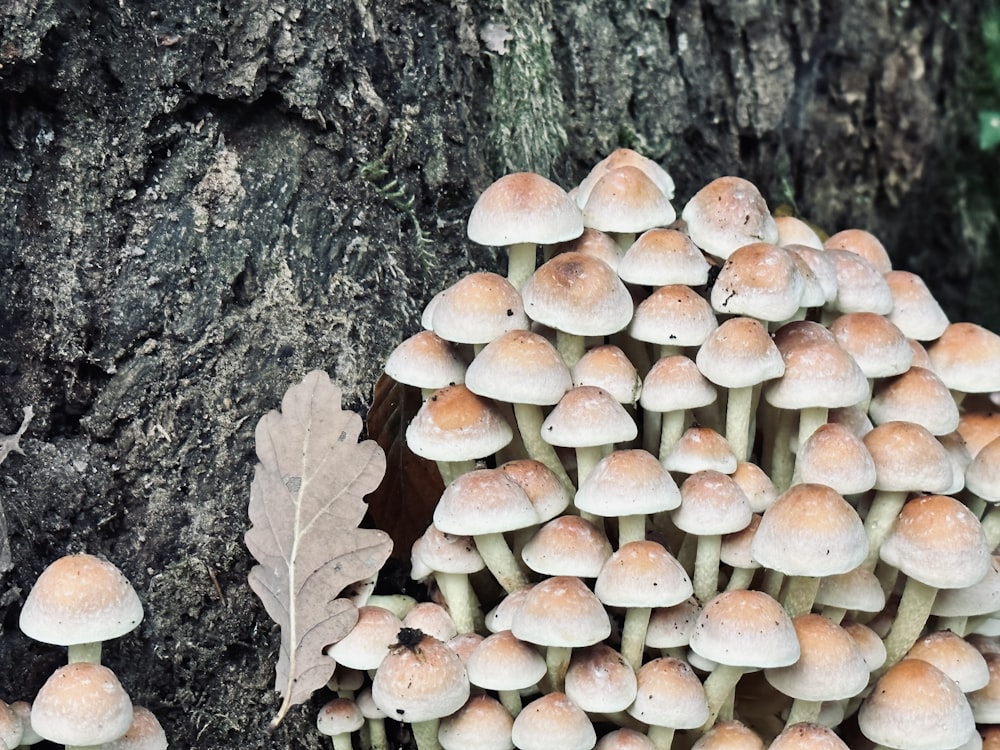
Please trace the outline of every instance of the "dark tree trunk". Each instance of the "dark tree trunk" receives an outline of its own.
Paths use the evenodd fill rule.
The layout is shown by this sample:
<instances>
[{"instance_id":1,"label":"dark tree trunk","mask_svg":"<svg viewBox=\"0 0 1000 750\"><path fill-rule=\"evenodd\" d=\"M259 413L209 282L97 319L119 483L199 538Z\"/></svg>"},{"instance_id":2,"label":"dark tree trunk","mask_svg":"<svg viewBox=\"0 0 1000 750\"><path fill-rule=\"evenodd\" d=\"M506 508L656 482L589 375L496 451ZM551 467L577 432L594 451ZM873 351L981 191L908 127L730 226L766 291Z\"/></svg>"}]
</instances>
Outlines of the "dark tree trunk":
<instances>
[{"instance_id":1,"label":"dark tree trunk","mask_svg":"<svg viewBox=\"0 0 1000 750\"><path fill-rule=\"evenodd\" d=\"M964 194L952 155L971 129L960 83L964 54L977 43L980 5L932 0L862 2L844 13L819 0L590 0L568 3L520 0L273 2L14 0L0 7L0 430L15 432L25 405L36 412L21 446L0 468L12 569L0 572L0 699L30 698L63 657L60 650L27 641L16 627L20 603L43 566L72 550L104 554L133 580L148 612L140 630L105 650L134 699L157 713L176 749L320 747L311 709L296 709L273 736L264 731L279 701L272 688L278 633L245 583L251 560L243 545L255 423L305 371L325 368L344 388L350 405L364 410L387 352L419 324L419 312L431 294L471 268L495 266L494 254L465 240L464 223L477 194L504 171L534 168L569 186L615 146L633 146L668 167L678 183L678 208L703 184L721 174L738 173L757 182L772 207L785 202L825 229L865 227L882 237L899 266L924 270L956 319L983 319L962 304L978 249L956 206Z\"/></svg>"}]
</instances>

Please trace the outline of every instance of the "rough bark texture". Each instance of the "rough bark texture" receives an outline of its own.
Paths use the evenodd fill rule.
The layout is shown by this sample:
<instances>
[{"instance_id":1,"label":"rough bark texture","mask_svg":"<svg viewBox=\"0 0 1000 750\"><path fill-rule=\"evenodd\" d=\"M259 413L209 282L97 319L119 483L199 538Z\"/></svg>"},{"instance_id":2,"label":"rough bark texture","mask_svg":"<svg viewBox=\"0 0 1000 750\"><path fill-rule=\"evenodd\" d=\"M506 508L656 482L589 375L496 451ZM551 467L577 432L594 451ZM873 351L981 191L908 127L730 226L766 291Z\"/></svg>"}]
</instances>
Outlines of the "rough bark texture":
<instances>
[{"instance_id":1,"label":"rough bark texture","mask_svg":"<svg viewBox=\"0 0 1000 750\"><path fill-rule=\"evenodd\" d=\"M12 0L0 10L0 430L15 433L25 405L36 411L21 448L0 466L0 482L13 568L0 575L0 699L30 698L63 657L59 649L28 642L15 626L22 598L41 569L59 554L84 550L108 556L134 581L148 612L139 632L105 648L107 657L136 701L156 712L177 749L323 747L312 727L315 705L298 710L271 736L263 731L279 700L271 688L278 635L245 583L251 560L243 545L255 423L308 369L326 368L358 410L365 407L385 356L402 336L418 329L419 310L433 292L474 267L493 267L494 255L464 239L464 222L477 194L502 171L532 168L570 185L616 145L633 146L670 168L678 184L678 206L712 177L735 172L756 181L772 206L785 202L830 231L860 225L882 236L900 266L924 271L956 318L983 320L961 302L978 258L974 240L996 229L987 209L979 235L960 222L961 183L950 156L969 129L958 82L963 53L976 43L979 5L936 0L858 3L845 13L819 0L591 0L569 3L498 0L210 1Z\"/></svg>"}]
</instances>

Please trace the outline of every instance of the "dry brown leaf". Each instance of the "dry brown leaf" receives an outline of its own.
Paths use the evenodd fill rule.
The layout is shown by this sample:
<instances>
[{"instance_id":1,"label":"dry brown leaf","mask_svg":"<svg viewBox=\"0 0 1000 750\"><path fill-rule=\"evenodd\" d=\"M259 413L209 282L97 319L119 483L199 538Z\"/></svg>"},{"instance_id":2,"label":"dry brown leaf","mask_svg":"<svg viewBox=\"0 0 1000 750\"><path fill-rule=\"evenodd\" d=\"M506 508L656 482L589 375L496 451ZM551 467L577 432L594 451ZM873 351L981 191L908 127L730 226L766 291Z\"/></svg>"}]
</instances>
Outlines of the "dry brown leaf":
<instances>
[{"instance_id":1,"label":"dry brown leaf","mask_svg":"<svg viewBox=\"0 0 1000 750\"><path fill-rule=\"evenodd\" d=\"M388 558L393 544L384 531L358 528L367 508L362 496L376 489L385 472L385 455L374 441L357 442L363 424L358 414L341 409L341 392L323 371L312 372L285 393L280 411L271 411L258 421L255 437L258 460L251 489L249 514L252 526L245 536L247 547L259 563L249 573L249 585L261 599L269 615L280 625L282 636L274 686L284 699L271 725L276 727L290 707L305 701L332 676L335 664L322 650L343 638L358 619L356 605L339 595L348 585L375 574Z\"/></svg>"},{"instance_id":2,"label":"dry brown leaf","mask_svg":"<svg viewBox=\"0 0 1000 750\"><path fill-rule=\"evenodd\" d=\"M385 481L367 498L371 516L375 526L389 533L394 543L394 556L408 563L413 542L423 534L432 520L434 510L444 488L437 465L412 453L405 443L405 429L421 405L420 390L400 384L387 375L382 375L375 384L372 405L366 419L369 436L379 443L386 455L388 471Z\"/></svg>"}]
</instances>

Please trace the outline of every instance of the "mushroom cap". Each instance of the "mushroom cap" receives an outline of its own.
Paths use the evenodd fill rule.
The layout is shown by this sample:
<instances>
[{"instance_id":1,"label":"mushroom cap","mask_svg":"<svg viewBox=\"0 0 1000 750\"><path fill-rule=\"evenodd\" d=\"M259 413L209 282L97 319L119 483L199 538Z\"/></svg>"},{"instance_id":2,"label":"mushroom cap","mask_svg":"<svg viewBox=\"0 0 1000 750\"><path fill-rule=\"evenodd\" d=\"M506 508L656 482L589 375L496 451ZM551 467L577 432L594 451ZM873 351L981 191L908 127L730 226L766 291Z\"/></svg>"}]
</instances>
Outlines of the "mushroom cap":
<instances>
[{"instance_id":1,"label":"mushroom cap","mask_svg":"<svg viewBox=\"0 0 1000 750\"><path fill-rule=\"evenodd\" d=\"M837 278L837 295L831 307L842 313L869 312L885 315L891 312L893 301L888 285L879 271L862 256L847 250L829 249L825 253L834 261Z\"/></svg>"},{"instance_id":2,"label":"mushroom cap","mask_svg":"<svg viewBox=\"0 0 1000 750\"><path fill-rule=\"evenodd\" d=\"M906 372L894 378L880 382L874 391L869 407L869 415L875 425L891 421L909 421L925 427L934 436L949 434L957 429L960 417L958 408L948 388L932 370L912 365Z\"/></svg>"},{"instance_id":3,"label":"mushroom cap","mask_svg":"<svg viewBox=\"0 0 1000 750\"><path fill-rule=\"evenodd\" d=\"M535 509L539 522L543 523L561 514L568 506L571 499L568 492L553 471L539 461L532 459L515 459L502 464L497 468L506 474L522 488Z\"/></svg>"},{"instance_id":4,"label":"mushroom cap","mask_svg":"<svg viewBox=\"0 0 1000 750\"><path fill-rule=\"evenodd\" d=\"M646 735L636 730L624 728L620 728L612 731L600 738L595 746L594 750L655 750L656 746Z\"/></svg>"},{"instance_id":5,"label":"mushroom cap","mask_svg":"<svg viewBox=\"0 0 1000 750\"><path fill-rule=\"evenodd\" d=\"M965 484L971 492L990 503L1000 503L1000 438L997 438L984 446L976 455L967 468L965 475Z\"/></svg>"},{"instance_id":6,"label":"mushroom cap","mask_svg":"<svg viewBox=\"0 0 1000 750\"><path fill-rule=\"evenodd\" d=\"M488 690L507 691L520 690L532 687L546 674L546 666L545 661L535 648L515 637L511 631L505 630L490 635L480 642L470 655L466 667L471 684Z\"/></svg>"},{"instance_id":7,"label":"mushroom cap","mask_svg":"<svg viewBox=\"0 0 1000 750\"><path fill-rule=\"evenodd\" d=\"M625 165L605 171L593 185L582 208L584 226L607 232L620 233L639 233L655 227L661 227L672 223L676 217L676 213L668 198L653 181L639 167Z\"/></svg>"},{"instance_id":8,"label":"mushroom cap","mask_svg":"<svg viewBox=\"0 0 1000 750\"><path fill-rule=\"evenodd\" d=\"M476 272L464 276L437 296L431 317L433 332L447 341L470 344L485 344L509 331L529 328L521 297L513 286L503 277L493 272Z\"/></svg>"},{"instance_id":9,"label":"mushroom cap","mask_svg":"<svg viewBox=\"0 0 1000 750\"><path fill-rule=\"evenodd\" d=\"M778 494L774 485L769 476L756 464L749 461L742 461L737 464L737 468L730 476L743 491L749 501L752 513L761 513L775 501Z\"/></svg>"},{"instance_id":10,"label":"mushroom cap","mask_svg":"<svg viewBox=\"0 0 1000 750\"><path fill-rule=\"evenodd\" d=\"M881 274L889 273L892 269L890 258L883 244L871 233L862 229L847 229L836 233L828 238L824 244L824 250L843 250L851 252L863 258L869 263Z\"/></svg>"},{"instance_id":11,"label":"mushroom cap","mask_svg":"<svg viewBox=\"0 0 1000 750\"><path fill-rule=\"evenodd\" d=\"M784 321L790 319L800 307L805 283L790 253L776 245L765 242L756 242L740 247L730 254L716 280L711 292L711 307L721 313L751 317L766 321Z\"/></svg>"},{"instance_id":12,"label":"mushroom cap","mask_svg":"<svg viewBox=\"0 0 1000 750\"><path fill-rule=\"evenodd\" d=\"M638 435L638 429L629 412L605 390L596 386L577 386L567 392L544 420L541 432L543 440L552 445L575 448L597 446L631 441Z\"/></svg>"},{"instance_id":13,"label":"mushroom cap","mask_svg":"<svg viewBox=\"0 0 1000 750\"><path fill-rule=\"evenodd\" d=\"M973 323L962 322L950 324L941 336L928 350L933 370L950 389L966 393L986 393L1000 390L1000 335Z\"/></svg>"},{"instance_id":14,"label":"mushroom cap","mask_svg":"<svg viewBox=\"0 0 1000 750\"><path fill-rule=\"evenodd\" d=\"M133 711L131 701L112 670L101 665L85 662L75 662L59 668L52 674L39 691L32 705L31 718L32 728L43 738L56 743L73 746L99 745L115 740L127 732L132 723Z\"/></svg>"},{"instance_id":15,"label":"mushroom cap","mask_svg":"<svg viewBox=\"0 0 1000 750\"><path fill-rule=\"evenodd\" d=\"M133 587L117 567L101 558L87 554L76 554L62 557L49 565L41 574L26 599L20 615L19 626L25 634L37 641L64 646L108 640L119 637L135 629L143 618L142 606Z\"/></svg>"},{"instance_id":16,"label":"mushroom cap","mask_svg":"<svg viewBox=\"0 0 1000 750\"><path fill-rule=\"evenodd\" d=\"M354 700L343 697L338 697L329 701L321 707L317 715L316 723L318 732L326 736L333 736L353 733L361 728L365 724L365 719Z\"/></svg>"},{"instance_id":17,"label":"mushroom cap","mask_svg":"<svg viewBox=\"0 0 1000 750\"><path fill-rule=\"evenodd\" d=\"M969 694L968 698L974 718L979 724L1000 724L1000 654L987 652L983 654L989 673L989 680L987 685Z\"/></svg>"},{"instance_id":18,"label":"mushroom cap","mask_svg":"<svg viewBox=\"0 0 1000 750\"><path fill-rule=\"evenodd\" d=\"M598 386L609 392L619 403L634 405L639 399L642 387L642 380L635 367L621 349L614 345L603 345L588 349L572 368L572 386L587 385Z\"/></svg>"},{"instance_id":19,"label":"mushroom cap","mask_svg":"<svg viewBox=\"0 0 1000 750\"><path fill-rule=\"evenodd\" d=\"M454 345L429 330L424 330L402 341L390 354L386 360L384 367L386 373L399 383L425 389L436 389L464 382L466 365L459 355Z\"/></svg>"},{"instance_id":20,"label":"mushroom cap","mask_svg":"<svg viewBox=\"0 0 1000 750\"><path fill-rule=\"evenodd\" d=\"M403 629L418 630L425 635L446 643L458 635L458 629L448 610L443 606L435 602L427 601L418 603L411 607L402 619Z\"/></svg>"},{"instance_id":21,"label":"mushroom cap","mask_svg":"<svg viewBox=\"0 0 1000 750\"><path fill-rule=\"evenodd\" d=\"M0 700L0 750L7 748L16 748L21 745L24 734L24 726L30 726L30 723L23 722L21 716L13 705Z\"/></svg>"},{"instance_id":22,"label":"mushroom cap","mask_svg":"<svg viewBox=\"0 0 1000 750\"><path fill-rule=\"evenodd\" d=\"M358 670L376 669L397 639L398 632L403 626L402 620L393 613L380 606L358 606L358 618L353 628L344 638L328 647L325 652L329 656L339 665Z\"/></svg>"},{"instance_id":23,"label":"mushroom cap","mask_svg":"<svg viewBox=\"0 0 1000 750\"><path fill-rule=\"evenodd\" d=\"M485 566L472 538L468 535L447 534L438 529L432 522L421 537L421 545L415 547L411 557L419 557L419 563L426 566L433 572L469 574L482 570ZM392 636L398 630L398 625ZM394 643L394 639L388 642Z\"/></svg>"},{"instance_id":24,"label":"mushroom cap","mask_svg":"<svg viewBox=\"0 0 1000 750\"><path fill-rule=\"evenodd\" d=\"M668 657L660 657L644 663L637 672L638 689L635 700L627 710L628 714L647 724L682 729L696 728L704 724L709 718L709 709L704 689L696 674L684 660Z\"/></svg>"},{"instance_id":25,"label":"mushroom cap","mask_svg":"<svg viewBox=\"0 0 1000 750\"><path fill-rule=\"evenodd\" d=\"M701 657L723 664L753 668L762 668L784 666L794 663L799 657L800 649L793 623L778 602L764 592L753 590L730 590L718 594L706 603L697 619L690 643L691 649Z\"/></svg>"},{"instance_id":26,"label":"mushroom cap","mask_svg":"<svg viewBox=\"0 0 1000 750\"><path fill-rule=\"evenodd\" d=\"M614 270L596 258L576 252L566 252L555 256L535 270L522 289L522 297L525 311L532 320L570 334L584 336L602 336L609 335L625 328L631 319L633 310L631 295Z\"/></svg>"},{"instance_id":27,"label":"mushroom cap","mask_svg":"<svg viewBox=\"0 0 1000 750\"><path fill-rule=\"evenodd\" d=\"M686 234L676 229L653 228L640 235L626 251L618 266L619 276L627 283L649 286L662 286L672 284L682 284L690 286L699 286L707 283L710 266L706 259Z\"/></svg>"},{"instance_id":28,"label":"mushroom cap","mask_svg":"<svg viewBox=\"0 0 1000 750\"><path fill-rule=\"evenodd\" d=\"M982 580L990 570L992 562L991 553L979 520L966 506L951 497L940 495L927 495L913 498L904 505L893 528L879 549L880 558L906 575L932 587L948 589L970 586Z\"/></svg>"},{"instance_id":29,"label":"mushroom cap","mask_svg":"<svg viewBox=\"0 0 1000 750\"><path fill-rule=\"evenodd\" d=\"M626 166L636 167L642 171L668 199L673 198L675 189L674 181L668 172L654 161L629 148L618 148L595 165L580 184L576 193L578 205L585 205L594 186L606 172Z\"/></svg>"},{"instance_id":30,"label":"mushroom cap","mask_svg":"<svg viewBox=\"0 0 1000 750\"><path fill-rule=\"evenodd\" d=\"M458 535L474 535L500 533L538 524L538 517L533 505L522 488L506 473L497 469L478 469L459 476L445 489L434 511L434 523L441 532Z\"/></svg>"},{"instance_id":31,"label":"mushroom cap","mask_svg":"<svg viewBox=\"0 0 1000 750\"><path fill-rule=\"evenodd\" d=\"M844 496L864 492L874 487L876 480L876 466L862 440L840 423L826 423L817 428L799 450L795 466L795 482L825 484Z\"/></svg>"},{"instance_id":32,"label":"mushroom cap","mask_svg":"<svg viewBox=\"0 0 1000 750\"><path fill-rule=\"evenodd\" d=\"M778 239L775 243L781 246L800 245L823 251L823 243L814 229L804 221L794 216L787 215L773 217L778 231Z\"/></svg>"},{"instance_id":33,"label":"mushroom cap","mask_svg":"<svg viewBox=\"0 0 1000 750\"><path fill-rule=\"evenodd\" d=\"M821 724L809 722L799 722L784 728L768 747L768 750L849 750L849 746L830 728Z\"/></svg>"},{"instance_id":34,"label":"mushroom cap","mask_svg":"<svg viewBox=\"0 0 1000 750\"><path fill-rule=\"evenodd\" d=\"M465 667L460 657L444 643L415 629L404 628L400 632L400 641L389 652L375 673L372 685L372 696L375 703L388 717L403 722L416 723L446 716L458 710L469 698L470 686Z\"/></svg>"},{"instance_id":35,"label":"mushroom cap","mask_svg":"<svg viewBox=\"0 0 1000 750\"><path fill-rule=\"evenodd\" d=\"M820 484L797 484L782 494L764 513L751 547L753 557L764 566L789 575L806 576L823 576L848 572L865 561L868 551L868 543L863 523L856 510L831 488Z\"/></svg>"},{"instance_id":36,"label":"mushroom cap","mask_svg":"<svg viewBox=\"0 0 1000 750\"><path fill-rule=\"evenodd\" d=\"M690 597L693 592L691 580L679 562L660 544L654 541L641 540L625 543L606 561L597 578L594 591L596 595L605 605L624 607L668 607L681 603Z\"/></svg>"},{"instance_id":37,"label":"mushroom cap","mask_svg":"<svg viewBox=\"0 0 1000 750\"><path fill-rule=\"evenodd\" d=\"M540 244L552 244L573 239L583 232L582 215L577 205L565 190L541 175L530 172L519 172L502 176L486 189L477 200L469 217L467 231L469 239L479 244L493 246L504 246L527 243Z\"/></svg>"},{"instance_id":38,"label":"mushroom cap","mask_svg":"<svg viewBox=\"0 0 1000 750\"><path fill-rule=\"evenodd\" d=\"M906 421L891 421L877 426L864 436L863 441L873 459L876 470L875 490L945 492L951 487L953 476L951 463L943 446L922 426Z\"/></svg>"},{"instance_id":39,"label":"mushroom cap","mask_svg":"<svg viewBox=\"0 0 1000 750\"><path fill-rule=\"evenodd\" d=\"M424 402L406 429L405 437L407 445L413 453L427 459L443 461L466 461L489 456L507 445L514 438L512 429L496 406L490 401L473 393L464 385L460 384L440 389Z\"/></svg>"},{"instance_id":40,"label":"mushroom cap","mask_svg":"<svg viewBox=\"0 0 1000 750\"><path fill-rule=\"evenodd\" d=\"M673 509L681 504L681 495L674 480L654 455L642 449L617 450L602 458L588 475L576 493L574 503L578 509L603 517L651 514Z\"/></svg>"},{"instance_id":41,"label":"mushroom cap","mask_svg":"<svg viewBox=\"0 0 1000 750\"><path fill-rule=\"evenodd\" d=\"M717 319L707 301L688 286L677 284L661 286L637 306L629 327L629 335L640 341L673 346L699 346L718 325Z\"/></svg>"},{"instance_id":42,"label":"mushroom cap","mask_svg":"<svg viewBox=\"0 0 1000 750\"><path fill-rule=\"evenodd\" d=\"M736 482L727 475L712 469L696 471L685 479L680 488L681 504L671 512L671 518L675 526L688 534L703 535L720 535L740 531L750 525L752 514L748 499Z\"/></svg>"},{"instance_id":43,"label":"mushroom cap","mask_svg":"<svg viewBox=\"0 0 1000 750\"><path fill-rule=\"evenodd\" d=\"M513 743L511 737L513 718L498 700L488 695L477 695L470 698L468 702L455 713L442 719L439 725L438 738L443 750L513 750Z\"/></svg>"},{"instance_id":44,"label":"mushroom cap","mask_svg":"<svg viewBox=\"0 0 1000 750\"><path fill-rule=\"evenodd\" d=\"M720 561L734 568L757 569L761 567L760 563L755 560L751 553L752 543L762 516L758 513L754 513L751 517L750 523L742 530L722 535L719 552Z\"/></svg>"},{"instance_id":45,"label":"mushroom cap","mask_svg":"<svg viewBox=\"0 0 1000 750\"><path fill-rule=\"evenodd\" d=\"M992 614L1000 610L1000 557L993 555L990 569L984 578L971 586L957 589L947 589L937 592L930 614L941 617L965 617Z\"/></svg>"},{"instance_id":46,"label":"mushroom cap","mask_svg":"<svg viewBox=\"0 0 1000 750\"><path fill-rule=\"evenodd\" d=\"M692 746L691 750L765 750L765 744L758 734L738 720L731 720L723 722L718 722L710 729Z\"/></svg>"},{"instance_id":47,"label":"mushroom cap","mask_svg":"<svg viewBox=\"0 0 1000 750\"><path fill-rule=\"evenodd\" d=\"M636 698L637 684L636 674L621 654L605 644L596 644L585 648L574 650L565 677L565 693L574 703L586 712L607 713L625 710Z\"/></svg>"},{"instance_id":48,"label":"mushroom cap","mask_svg":"<svg viewBox=\"0 0 1000 750\"><path fill-rule=\"evenodd\" d=\"M692 241L705 252L721 258L727 258L738 248L754 242L776 242L778 238L778 229L759 190L750 181L734 176L724 176L714 180L699 190L684 207L681 215L687 225Z\"/></svg>"},{"instance_id":49,"label":"mushroom cap","mask_svg":"<svg viewBox=\"0 0 1000 750\"><path fill-rule=\"evenodd\" d=\"M666 456L662 457L664 467L670 471L691 474L712 469L727 475L736 471L738 460L729 443L721 434L708 427L692 427L687 429L677 441Z\"/></svg>"},{"instance_id":50,"label":"mushroom cap","mask_svg":"<svg viewBox=\"0 0 1000 750\"><path fill-rule=\"evenodd\" d=\"M504 402L543 405L554 405L572 385L570 372L555 347L544 337L531 331L515 330L506 333L492 340L476 355L465 374L465 383L470 390L478 395Z\"/></svg>"},{"instance_id":51,"label":"mushroom cap","mask_svg":"<svg viewBox=\"0 0 1000 750\"><path fill-rule=\"evenodd\" d=\"M838 288L836 264L833 258L827 255L826 251L802 244L784 245L785 249L792 255L803 261L810 270L822 289L825 302L824 304L830 304L836 299Z\"/></svg>"},{"instance_id":52,"label":"mushroom cap","mask_svg":"<svg viewBox=\"0 0 1000 750\"><path fill-rule=\"evenodd\" d=\"M974 646L958 635L950 631L937 631L926 635L916 641L903 658L907 659L914 658L930 662L956 682L961 690L966 693L986 687L990 679L990 671L984 657Z\"/></svg>"},{"instance_id":53,"label":"mushroom cap","mask_svg":"<svg viewBox=\"0 0 1000 750\"><path fill-rule=\"evenodd\" d=\"M793 410L811 407L841 407L855 404L868 397L868 383L862 371L850 355L838 344L829 331L819 324L808 321L796 321L782 326L775 335L775 343L785 363L785 373L779 378L768 382L764 387L764 395L767 402L779 408Z\"/></svg>"},{"instance_id":54,"label":"mushroom cap","mask_svg":"<svg viewBox=\"0 0 1000 750\"><path fill-rule=\"evenodd\" d=\"M884 316L869 312L857 312L844 314L832 322L829 328L835 339L855 360L867 378L888 377L906 372L911 366L913 353L904 334Z\"/></svg>"},{"instance_id":55,"label":"mushroom cap","mask_svg":"<svg viewBox=\"0 0 1000 750\"><path fill-rule=\"evenodd\" d=\"M715 402L718 395L716 389L700 371L694 361L683 355L673 355L657 360L643 379L643 389L639 401L642 408L651 411L664 413L672 411L697 408Z\"/></svg>"},{"instance_id":56,"label":"mushroom cap","mask_svg":"<svg viewBox=\"0 0 1000 750\"><path fill-rule=\"evenodd\" d=\"M531 570L544 575L569 575L584 578L596 578L604 564L613 552L610 542L603 531L578 515L563 515L548 521L524 545L521 551L522 560Z\"/></svg>"},{"instance_id":57,"label":"mushroom cap","mask_svg":"<svg viewBox=\"0 0 1000 750\"><path fill-rule=\"evenodd\" d=\"M610 635L611 627L609 616L600 601L579 578L568 576L554 576L535 584L524 597L519 608L514 612L511 628L514 635L522 640L544 646L577 647L588 646L603 640Z\"/></svg>"},{"instance_id":58,"label":"mushroom cap","mask_svg":"<svg viewBox=\"0 0 1000 750\"><path fill-rule=\"evenodd\" d=\"M699 603L693 596L683 602L669 607L653 608L647 626L645 642L646 646L660 649L684 646L688 644L701 608Z\"/></svg>"},{"instance_id":59,"label":"mushroom cap","mask_svg":"<svg viewBox=\"0 0 1000 750\"><path fill-rule=\"evenodd\" d=\"M764 673L766 681L786 695L798 699L812 701L840 700L856 696L866 687L869 679L869 669L857 644L846 631L827 617L817 614L805 614L792 619L801 650L799 659L792 665L766 669Z\"/></svg>"},{"instance_id":60,"label":"mushroom cap","mask_svg":"<svg viewBox=\"0 0 1000 750\"><path fill-rule=\"evenodd\" d=\"M863 702L858 715L859 726L863 734L875 743L889 747L917 750L952 750L959 747L969 739L975 731L975 724L969 703L955 682L930 663L917 659L906 659L895 664L880 678Z\"/></svg>"},{"instance_id":61,"label":"mushroom cap","mask_svg":"<svg viewBox=\"0 0 1000 750\"><path fill-rule=\"evenodd\" d=\"M905 271L892 271L883 275L893 297L893 307L887 317L908 337L920 341L931 341L940 337L949 325L948 318L919 275Z\"/></svg>"},{"instance_id":62,"label":"mushroom cap","mask_svg":"<svg viewBox=\"0 0 1000 750\"><path fill-rule=\"evenodd\" d=\"M617 272L624 252L611 235L593 228L585 228L583 233L577 238L550 248L552 255L568 252L576 252L593 257L600 260Z\"/></svg>"},{"instance_id":63,"label":"mushroom cap","mask_svg":"<svg viewBox=\"0 0 1000 750\"><path fill-rule=\"evenodd\" d=\"M755 385L780 376L784 373L785 365L780 353L764 326L756 318L734 317L725 321L709 334L698 350L696 357L697 366L709 381L726 388L737 388Z\"/></svg>"},{"instance_id":64,"label":"mushroom cap","mask_svg":"<svg viewBox=\"0 0 1000 750\"><path fill-rule=\"evenodd\" d=\"M133 706L133 717L132 722L127 732L119 738L103 745L100 750L167 750L168 744L165 732L154 714L145 707Z\"/></svg>"},{"instance_id":65,"label":"mushroom cap","mask_svg":"<svg viewBox=\"0 0 1000 750\"><path fill-rule=\"evenodd\" d=\"M815 598L815 604L864 612L880 612L884 609L886 601L882 587L874 573L861 565L847 572L822 577Z\"/></svg>"},{"instance_id":66,"label":"mushroom cap","mask_svg":"<svg viewBox=\"0 0 1000 750\"><path fill-rule=\"evenodd\" d=\"M554 692L543 696L526 705L514 720L511 734L514 745L521 750L551 750L554 746L565 750L590 750L596 743L596 731L586 713L572 702L564 693Z\"/></svg>"},{"instance_id":67,"label":"mushroom cap","mask_svg":"<svg viewBox=\"0 0 1000 750\"><path fill-rule=\"evenodd\" d=\"M878 670L886 662L887 652L881 636L869 626L858 622L844 621L841 626L854 639L861 651L870 671Z\"/></svg>"}]
</instances>

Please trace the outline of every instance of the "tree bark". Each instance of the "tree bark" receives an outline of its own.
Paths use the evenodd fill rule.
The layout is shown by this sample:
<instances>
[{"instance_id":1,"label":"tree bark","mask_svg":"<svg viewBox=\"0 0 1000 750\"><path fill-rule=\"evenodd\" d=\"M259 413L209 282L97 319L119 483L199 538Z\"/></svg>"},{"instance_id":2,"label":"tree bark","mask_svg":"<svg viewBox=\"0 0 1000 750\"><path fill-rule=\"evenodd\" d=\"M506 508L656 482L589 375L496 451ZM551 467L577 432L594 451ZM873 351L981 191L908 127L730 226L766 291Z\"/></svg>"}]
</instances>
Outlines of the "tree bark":
<instances>
[{"instance_id":1,"label":"tree bark","mask_svg":"<svg viewBox=\"0 0 1000 750\"><path fill-rule=\"evenodd\" d=\"M252 561L243 545L256 420L311 368L328 370L355 409L364 411L387 352L419 326L419 312L432 294L474 268L500 268L495 254L466 240L464 224L477 194L505 171L533 169L570 187L615 146L632 146L666 166L678 184L677 210L699 187L722 174L741 174L757 183L772 207L785 203L830 232L856 225L880 235L899 266L924 270L956 319L977 319L961 302L978 250L953 206L964 189L949 158L970 129L960 77L965 53L976 45L982 5L938 0L863 3L844 11L819 0L588 0L570 3L518 0L416 0L165 2L15 0L0 9L0 433L16 433L24 405L36 412L20 447L0 467L12 567L0 576L0 697L29 700L64 657L58 649L30 642L15 627L20 604L40 570L55 557L78 550L101 554L120 566L141 594L147 616L138 632L104 648L107 659L135 700L156 712L175 748L319 748L314 704L294 711L273 735L264 731L279 701L272 684L279 635L246 584Z\"/></svg>"}]
</instances>

